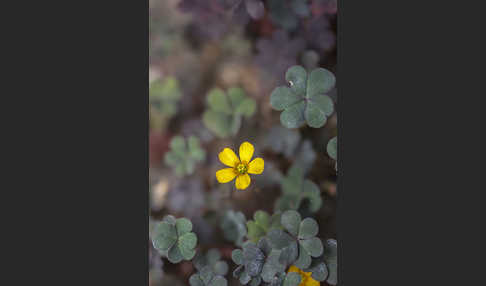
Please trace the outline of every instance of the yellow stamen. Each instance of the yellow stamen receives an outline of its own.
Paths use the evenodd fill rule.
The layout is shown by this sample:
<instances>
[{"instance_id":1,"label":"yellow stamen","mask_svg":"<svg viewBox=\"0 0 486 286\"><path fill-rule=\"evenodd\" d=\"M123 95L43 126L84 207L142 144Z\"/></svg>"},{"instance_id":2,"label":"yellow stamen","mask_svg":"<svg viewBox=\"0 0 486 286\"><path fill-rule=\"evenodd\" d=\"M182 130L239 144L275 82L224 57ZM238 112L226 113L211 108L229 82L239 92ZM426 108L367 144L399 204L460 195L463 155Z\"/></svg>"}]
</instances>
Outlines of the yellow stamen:
<instances>
[{"instance_id":1,"label":"yellow stamen","mask_svg":"<svg viewBox=\"0 0 486 286\"><path fill-rule=\"evenodd\" d=\"M237 172L241 174L246 174L248 170L248 168L247 164L243 163L239 163L236 167Z\"/></svg>"}]
</instances>

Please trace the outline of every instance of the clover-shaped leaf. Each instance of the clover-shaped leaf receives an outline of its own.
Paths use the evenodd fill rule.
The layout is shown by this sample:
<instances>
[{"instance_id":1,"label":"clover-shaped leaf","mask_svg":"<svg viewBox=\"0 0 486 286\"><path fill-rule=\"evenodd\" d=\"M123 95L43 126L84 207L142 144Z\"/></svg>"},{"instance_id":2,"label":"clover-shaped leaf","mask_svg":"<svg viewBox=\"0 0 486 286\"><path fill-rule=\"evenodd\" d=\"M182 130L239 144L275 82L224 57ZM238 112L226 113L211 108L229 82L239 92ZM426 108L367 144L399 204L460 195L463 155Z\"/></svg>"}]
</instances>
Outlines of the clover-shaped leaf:
<instances>
[{"instance_id":1,"label":"clover-shaped leaf","mask_svg":"<svg viewBox=\"0 0 486 286\"><path fill-rule=\"evenodd\" d=\"M228 270L228 264L224 261L221 260L221 252L217 249L209 249L206 254L199 253L193 260L193 263L196 269L200 270L208 265L216 275L221 275L223 276L227 274Z\"/></svg>"},{"instance_id":2,"label":"clover-shaped leaf","mask_svg":"<svg viewBox=\"0 0 486 286\"><path fill-rule=\"evenodd\" d=\"M284 281L283 286L298 286L301 282L302 277L301 276L299 273L293 272L289 272L291 273L287 273L285 278Z\"/></svg>"},{"instance_id":3,"label":"clover-shaped leaf","mask_svg":"<svg viewBox=\"0 0 486 286\"><path fill-rule=\"evenodd\" d=\"M249 285L253 286L260 285L261 282L269 283L275 280L279 274L285 270L286 265L281 263L280 261L282 250L276 249L272 249L272 245L266 237L264 237L259 240L258 245L248 240L243 246L243 250L237 249L232 252L232 259L238 266L233 273L234 278L239 278L240 283L244 285L250 283Z\"/></svg>"},{"instance_id":4,"label":"clover-shaped leaf","mask_svg":"<svg viewBox=\"0 0 486 286\"><path fill-rule=\"evenodd\" d=\"M315 128L320 128L326 123L327 119L334 111L334 106L331 98L324 94L331 90L335 84L335 76L329 71L323 68L318 68L307 74L306 70L300 66L293 66L286 71L286 79L289 83L291 87L280 86L274 89L271 95L270 103L275 110L282 111L280 119L283 126L289 128L298 128L307 123L308 126Z\"/></svg>"},{"instance_id":5,"label":"clover-shaped leaf","mask_svg":"<svg viewBox=\"0 0 486 286\"><path fill-rule=\"evenodd\" d=\"M308 272L312 272L311 276L314 280L322 282L325 281L328 276L329 273L326 265L322 256L318 258L313 260L311 264L308 268L303 271Z\"/></svg>"},{"instance_id":6,"label":"clover-shaped leaf","mask_svg":"<svg viewBox=\"0 0 486 286\"><path fill-rule=\"evenodd\" d=\"M210 266L206 266L202 268L200 268L198 273L194 274L190 277L189 282L191 286L227 286L227 281L223 276L213 272Z\"/></svg>"},{"instance_id":7,"label":"clover-shaped leaf","mask_svg":"<svg viewBox=\"0 0 486 286\"><path fill-rule=\"evenodd\" d=\"M263 211L259 210L254 213L254 220L247 221L248 237L252 242L256 243L271 229L280 227L280 213L276 213L271 216L267 213Z\"/></svg>"},{"instance_id":8,"label":"clover-shaped leaf","mask_svg":"<svg viewBox=\"0 0 486 286\"><path fill-rule=\"evenodd\" d=\"M195 255L196 251L194 249L197 243L197 237L192 231L192 224L188 219L184 218L175 219L173 216L166 216L159 224L155 225L152 236L152 241L154 248L158 250L160 254L168 259L172 263L178 263L183 260L191 260Z\"/></svg>"},{"instance_id":9,"label":"clover-shaped leaf","mask_svg":"<svg viewBox=\"0 0 486 286\"><path fill-rule=\"evenodd\" d=\"M299 213L293 210L287 210L282 215L282 225L297 241L299 245L298 258L296 255L294 265L302 269L309 267L311 261L310 257L318 257L322 255L323 251L323 246L321 240L315 236L318 232L318 224L313 218L307 218L302 221ZM289 264L293 262L290 260Z\"/></svg>"},{"instance_id":10,"label":"clover-shaped leaf","mask_svg":"<svg viewBox=\"0 0 486 286\"><path fill-rule=\"evenodd\" d=\"M174 169L177 176L181 177L185 175L189 175L194 172L196 163L204 160L206 155L205 151L201 147L198 138L194 136L190 136L186 142L183 137L179 136L175 136L170 142L170 146L171 150L165 155L165 163Z\"/></svg>"},{"instance_id":11,"label":"clover-shaped leaf","mask_svg":"<svg viewBox=\"0 0 486 286\"><path fill-rule=\"evenodd\" d=\"M282 188L282 196L278 198L275 204L275 210L279 211L292 210L299 210L304 199L309 201L309 212L315 212L319 210L322 204L322 199L320 195L320 191L318 186L310 180L304 179L303 169L296 165L294 165L288 170L287 175L281 182Z\"/></svg>"},{"instance_id":12,"label":"clover-shaped leaf","mask_svg":"<svg viewBox=\"0 0 486 286\"><path fill-rule=\"evenodd\" d=\"M241 126L242 117L249 118L256 112L256 101L246 95L243 89L239 88L229 88L226 94L222 89L214 88L209 93L207 97L208 108L203 115L203 121L206 127L221 139L236 134Z\"/></svg>"},{"instance_id":13,"label":"clover-shaped leaf","mask_svg":"<svg viewBox=\"0 0 486 286\"><path fill-rule=\"evenodd\" d=\"M176 78L170 76L163 79L159 79L151 82L149 89L150 115L150 128L160 131L165 129L169 119L173 117L177 112L177 105L182 95Z\"/></svg>"},{"instance_id":14,"label":"clover-shaped leaf","mask_svg":"<svg viewBox=\"0 0 486 286\"><path fill-rule=\"evenodd\" d=\"M239 278L240 283L244 285L250 283L250 285L259 285L261 281L260 275L265 262L265 254L264 250L259 247L260 246L248 240L243 246L243 250L235 249L232 253L232 258L235 263L239 266L234 270L233 275L235 278Z\"/></svg>"},{"instance_id":15,"label":"clover-shaped leaf","mask_svg":"<svg viewBox=\"0 0 486 286\"><path fill-rule=\"evenodd\" d=\"M235 243L237 246L241 246L245 237L247 234L246 223L246 219L243 213L239 212L235 212L229 209L224 215L221 223L221 227L223 231L225 239Z\"/></svg>"},{"instance_id":16,"label":"clover-shaped leaf","mask_svg":"<svg viewBox=\"0 0 486 286\"><path fill-rule=\"evenodd\" d=\"M285 270L285 265L280 263L280 261L281 251L277 250L272 250L268 257L267 258L265 263L263 266L261 273L262 280L268 283L272 281L274 276L279 272L281 272Z\"/></svg>"},{"instance_id":17,"label":"clover-shaped leaf","mask_svg":"<svg viewBox=\"0 0 486 286\"><path fill-rule=\"evenodd\" d=\"M156 80L151 83L149 89L149 98L150 104L156 108L159 112L168 117L175 115L177 108L177 103L182 96L177 79L170 76L163 79Z\"/></svg>"}]
</instances>

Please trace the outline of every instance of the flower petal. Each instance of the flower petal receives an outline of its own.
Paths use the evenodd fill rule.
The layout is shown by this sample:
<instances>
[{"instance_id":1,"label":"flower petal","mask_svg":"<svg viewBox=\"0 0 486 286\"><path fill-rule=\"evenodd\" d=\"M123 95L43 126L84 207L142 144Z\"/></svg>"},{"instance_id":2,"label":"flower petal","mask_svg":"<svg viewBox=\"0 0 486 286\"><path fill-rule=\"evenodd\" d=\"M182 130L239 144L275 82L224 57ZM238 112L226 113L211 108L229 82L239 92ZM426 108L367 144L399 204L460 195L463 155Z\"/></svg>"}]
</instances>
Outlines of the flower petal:
<instances>
[{"instance_id":1,"label":"flower petal","mask_svg":"<svg viewBox=\"0 0 486 286\"><path fill-rule=\"evenodd\" d=\"M216 172L216 177L219 183L226 183L234 179L236 176L237 175L234 169L232 168L224 168L226 169L221 169Z\"/></svg>"},{"instance_id":2,"label":"flower petal","mask_svg":"<svg viewBox=\"0 0 486 286\"><path fill-rule=\"evenodd\" d=\"M240 145L239 152L240 160L247 163L250 162L254 152L254 148L252 144L248 142L244 142Z\"/></svg>"},{"instance_id":3,"label":"flower petal","mask_svg":"<svg viewBox=\"0 0 486 286\"><path fill-rule=\"evenodd\" d=\"M259 158L256 158L249 163L248 173L253 174L260 174L263 172L264 168L264 161L262 158L258 157Z\"/></svg>"},{"instance_id":4,"label":"flower petal","mask_svg":"<svg viewBox=\"0 0 486 286\"><path fill-rule=\"evenodd\" d=\"M293 265L288 269L288 272L295 272L300 273L300 269L297 267Z\"/></svg>"},{"instance_id":5,"label":"flower petal","mask_svg":"<svg viewBox=\"0 0 486 286\"><path fill-rule=\"evenodd\" d=\"M243 190L247 188L249 185L251 181L250 176L247 174L243 174L245 175L239 175L237 176L235 184L237 189Z\"/></svg>"},{"instance_id":6,"label":"flower petal","mask_svg":"<svg viewBox=\"0 0 486 286\"><path fill-rule=\"evenodd\" d=\"M230 167L235 167L240 161L234 151L229 148L224 148L223 151L220 152L218 156L220 161L224 164Z\"/></svg>"}]
</instances>

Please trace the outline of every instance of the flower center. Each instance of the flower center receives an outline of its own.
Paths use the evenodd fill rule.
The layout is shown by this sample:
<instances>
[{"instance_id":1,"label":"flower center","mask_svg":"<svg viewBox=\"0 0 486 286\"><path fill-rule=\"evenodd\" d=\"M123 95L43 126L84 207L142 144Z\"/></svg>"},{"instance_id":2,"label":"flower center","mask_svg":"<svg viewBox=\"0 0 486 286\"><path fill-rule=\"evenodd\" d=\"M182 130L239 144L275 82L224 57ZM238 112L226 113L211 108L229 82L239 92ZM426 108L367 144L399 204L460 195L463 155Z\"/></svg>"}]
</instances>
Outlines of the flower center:
<instances>
[{"instance_id":1,"label":"flower center","mask_svg":"<svg viewBox=\"0 0 486 286\"><path fill-rule=\"evenodd\" d=\"M237 172L241 174L246 174L246 173L248 169L248 168L247 164L241 163L239 163L236 167Z\"/></svg>"}]
</instances>

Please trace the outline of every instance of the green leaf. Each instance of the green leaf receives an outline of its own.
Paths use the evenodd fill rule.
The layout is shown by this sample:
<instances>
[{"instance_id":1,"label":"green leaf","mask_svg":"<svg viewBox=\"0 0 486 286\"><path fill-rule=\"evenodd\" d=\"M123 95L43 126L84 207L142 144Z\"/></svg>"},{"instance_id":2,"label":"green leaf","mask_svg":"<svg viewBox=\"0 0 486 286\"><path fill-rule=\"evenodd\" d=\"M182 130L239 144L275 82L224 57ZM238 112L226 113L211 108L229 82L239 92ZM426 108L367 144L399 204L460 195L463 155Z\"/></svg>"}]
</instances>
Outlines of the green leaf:
<instances>
[{"instance_id":1,"label":"green leaf","mask_svg":"<svg viewBox=\"0 0 486 286\"><path fill-rule=\"evenodd\" d=\"M312 261L311 258L311 257L307 252L302 246L303 245L299 245L299 255L297 259L294 263L295 266L301 269L304 269L310 266Z\"/></svg>"},{"instance_id":2,"label":"green leaf","mask_svg":"<svg viewBox=\"0 0 486 286\"><path fill-rule=\"evenodd\" d=\"M281 252L277 250L272 250L272 251L264 264L261 272L261 276L263 280L264 281L268 283L268 282L272 281L273 278L276 274L278 272L284 271L285 267L285 266L280 263L279 259Z\"/></svg>"},{"instance_id":3,"label":"green leaf","mask_svg":"<svg viewBox=\"0 0 486 286\"><path fill-rule=\"evenodd\" d=\"M300 238L298 239L308 239L317 235L318 231L318 225L316 221L312 218L305 218L300 224L298 237Z\"/></svg>"},{"instance_id":4,"label":"green leaf","mask_svg":"<svg viewBox=\"0 0 486 286\"><path fill-rule=\"evenodd\" d=\"M301 245L310 256L315 257L322 255L323 251L323 247L322 243L320 239L316 237L311 238L303 240L299 240Z\"/></svg>"},{"instance_id":5,"label":"green leaf","mask_svg":"<svg viewBox=\"0 0 486 286\"><path fill-rule=\"evenodd\" d=\"M334 105L332 100L329 96L325 95L318 95L320 94L309 97L308 103L313 103L315 107L316 107L321 110L323 114L325 114L328 118L334 111Z\"/></svg>"},{"instance_id":6,"label":"green leaf","mask_svg":"<svg viewBox=\"0 0 486 286\"><path fill-rule=\"evenodd\" d=\"M180 236L185 235L183 234L189 233L192 229L192 222L186 218L180 218L176 220L176 224L177 234Z\"/></svg>"},{"instance_id":7,"label":"green leaf","mask_svg":"<svg viewBox=\"0 0 486 286\"><path fill-rule=\"evenodd\" d=\"M183 257L179 247L175 246L173 248L172 246L168 252L167 258L170 262L174 264L178 263L182 261L184 257Z\"/></svg>"},{"instance_id":8,"label":"green leaf","mask_svg":"<svg viewBox=\"0 0 486 286\"><path fill-rule=\"evenodd\" d=\"M169 152L165 154L165 158L164 159L166 164L170 166L176 166L179 161L179 157L173 152Z\"/></svg>"},{"instance_id":9,"label":"green leaf","mask_svg":"<svg viewBox=\"0 0 486 286\"><path fill-rule=\"evenodd\" d=\"M254 99L250 98L245 98L235 110L235 114L240 114L248 118L252 116L255 112L256 108L256 102Z\"/></svg>"},{"instance_id":10,"label":"green leaf","mask_svg":"<svg viewBox=\"0 0 486 286\"><path fill-rule=\"evenodd\" d=\"M203 282L200 278L198 274L194 274L190 277L189 281L190 285L193 286L205 286Z\"/></svg>"},{"instance_id":11,"label":"green leaf","mask_svg":"<svg viewBox=\"0 0 486 286\"><path fill-rule=\"evenodd\" d=\"M211 109L215 111L224 113L228 114L232 114L231 113L232 108L228 98L222 90L218 88L213 88L209 93L207 99L207 101Z\"/></svg>"},{"instance_id":12,"label":"green leaf","mask_svg":"<svg viewBox=\"0 0 486 286\"><path fill-rule=\"evenodd\" d=\"M220 275L226 275L228 271L228 264L226 262L222 261L219 261L215 263L213 267L215 274Z\"/></svg>"},{"instance_id":13,"label":"green leaf","mask_svg":"<svg viewBox=\"0 0 486 286\"><path fill-rule=\"evenodd\" d=\"M322 199L320 195L320 191L318 186L314 183L312 181L305 179L303 185L302 190L302 198L306 198L310 200L310 208L311 212L315 212L319 210L322 204Z\"/></svg>"},{"instance_id":14,"label":"green leaf","mask_svg":"<svg viewBox=\"0 0 486 286\"><path fill-rule=\"evenodd\" d=\"M219 250L214 248L207 251L209 252L206 253L206 257L209 264L214 264L218 262L221 258L221 254Z\"/></svg>"},{"instance_id":15,"label":"green leaf","mask_svg":"<svg viewBox=\"0 0 486 286\"><path fill-rule=\"evenodd\" d=\"M176 218L175 217L171 215L168 215L164 217L162 221L170 224L174 226L175 226L176 222Z\"/></svg>"},{"instance_id":16,"label":"green leaf","mask_svg":"<svg viewBox=\"0 0 486 286\"><path fill-rule=\"evenodd\" d=\"M241 284L245 285L249 283L252 278L251 277L246 271L243 271L240 276L240 279L239 280Z\"/></svg>"},{"instance_id":17,"label":"green leaf","mask_svg":"<svg viewBox=\"0 0 486 286\"><path fill-rule=\"evenodd\" d=\"M233 106L234 109L238 108L242 103L246 97L245 91L241 88L235 87L233 87L228 89L227 93L232 106Z\"/></svg>"},{"instance_id":18,"label":"green leaf","mask_svg":"<svg viewBox=\"0 0 486 286\"><path fill-rule=\"evenodd\" d=\"M186 147L185 142L183 137L179 136L174 136L171 141L170 144L170 148L176 152L181 153L185 153L186 151Z\"/></svg>"},{"instance_id":19,"label":"green leaf","mask_svg":"<svg viewBox=\"0 0 486 286\"><path fill-rule=\"evenodd\" d=\"M293 272L288 272L286 276L284 281L283 286L297 286L300 284L301 280L301 276L299 273Z\"/></svg>"},{"instance_id":20,"label":"green leaf","mask_svg":"<svg viewBox=\"0 0 486 286\"><path fill-rule=\"evenodd\" d=\"M261 278L262 277L258 276L256 277L255 277L251 280L249 285L252 286L257 286L261 284Z\"/></svg>"},{"instance_id":21,"label":"green leaf","mask_svg":"<svg viewBox=\"0 0 486 286\"><path fill-rule=\"evenodd\" d=\"M301 217L299 213L293 210L288 210L283 213L281 218L281 222L285 229L287 229L292 235L297 236L299 231L299 226L301 221Z\"/></svg>"},{"instance_id":22,"label":"green leaf","mask_svg":"<svg viewBox=\"0 0 486 286\"><path fill-rule=\"evenodd\" d=\"M335 84L335 77L331 72L325 69L321 68L314 69L308 76L304 68L300 66L293 66L287 70L286 79L290 83L290 88L283 86L276 87L272 92L271 97L271 105L275 110L283 111L280 116L282 125L288 128L296 128L300 127L307 122L307 125L314 128L320 128L326 123L327 119L334 111L334 106L330 97L324 94L332 89Z\"/></svg>"},{"instance_id":23,"label":"green leaf","mask_svg":"<svg viewBox=\"0 0 486 286\"><path fill-rule=\"evenodd\" d=\"M210 286L227 286L227 281L224 277L220 276L216 276L211 282L209 285Z\"/></svg>"},{"instance_id":24,"label":"green leaf","mask_svg":"<svg viewBox=\"0 0 486 286\"><path fill-rule=\"evenodd\" d=\"M326 121L326 115L324 111L320 109L320 108L317 104L312 101L308 101L307 106L306 105L304 116L306 121L309 126L315 128L319 128L325 125Z\"/></svg>"},{"instance_id":25,"label":"green leaf","mask_svg":"<svg viewBox=\"0 0 486 286\"><path fill-rule=\"evenodd\" d=\"M212 272L210 267L209 266L205 266L207 267L203 267L199 272L199 275L201 279L205 285L208 285L214 277L215 276L213 272Z\"/></svg>"},{"instance_id":26,"label":"green leaf","mask_svg":"<svg viewBox=\"0 0 486 286\"><path fill-rule=\"evenodd\" d=\"M259 210L254 213L254 218L255 222L265 230L267 230L270 225L270 220L271 218L269 214L263 211Z\"/></svg>"},{"instance_id":27,"label":"green leaf","mask_svg":"<svg viewBox=\"0 0 486 286\"><path fill-rule=\"evenodd\" d=\"M153 245L157 250L161 250L165 251L167 250L175 244L177 240L177 235L176 228L172 225L166 222L161 222L155 227L153 235Z\"/></svg>"},{"instance_id":28,"label":"green leaf","mask_svg":"<svg viewBox=\"0 0 486 286\"><path fill-rule=\"evenodd\" d=\"M232 118L228 119L230 120L230 134L235 135L236 135L241 126L242 119L240 115L235 114Z\"/></svg>"},{"instance_id":29,"label":"green leaf","mask_svg":"<svg viewBox=\"0 0 486 286\"><path fill-rule=\"evenodd\" d=\"M327 152L332 159L337 160L337 137L332 137L334 138L330 139L327 145Z\"/></svg>"},{"instance_id":30,"label":"green leaf","mask_svg":"<svg viewBox=\"0 0 486 286\"><path fill-rule=\"evenodd\" d=\"M181 249L181 251L193 249L196 246L197 242L197 236L192 232L188 232L190 233L185 233L185 234L179 237L179 239L178 244Z\"/></svg>"},{"instance_id":31,"label":"green leaf","mask_svg":"<svg viewBox=\"0 0 486 286\"><path fill-rule=\"evenodd\" d=\"M312 267L305 271L313 273L311 275L311 276L313 279L321 282L325 281L328 276L328 270L325 263L321 262L316 265L310 266Z\"/></svg>"},{"instance_id":32,"label":"green leaf","mask_svg":"<svg viewBox=\"0 0 486 286\"><path fill-rule=\"evenodd\" d=\"M207 98L209 109L206 110L203 115L203 121L206 127L216 135L221 138L225 138L231 135L236 135L241 126L241 116L250 117L255 113L256 107L256 100L246 96L244 90L240 88L229 88L227 94L220 89L217 88L210 91Z\"/></svg>"},{"instance_id":33,"label":"green leaf","mask_svg":"<svg viewBox=\"0 0 486 286\"><path fill-rule=\"evenodd\" d=\"M298 95L293 93L290 88L281 86L282 87L279 87L275 88L271 94L270 101L271 106L276 110L280 111L285 109L294 104L301 101L302 97Z\"/></svg>"},{"instance_id":34,"label":"green leaf","mask_svg":"<svg viewBox=\"0 0 486 286\"><path fill-rule=\"evenodd\" d=\"M234 243L238 246L242 246L244 238L247 234L246 223L246 219L243 213L230 210L230 211L225 212L221 223L221 227L223 230L224 238Z\"/></svg>"},{"instance_id":35,"label":"green leaf","mask_svg":"<svg viewBox=\"0 0 486 286\"><path fill-rule=\"evenodd\" d=\"M298 257L299 251L297 242L294 241L290 243L290 245L282 249L279 259L280 263L286 266L291 265Z\"/></svg>"},{"instance_id":36,"label":"green leaf","mask_svg":"<svg viewBox=\"0 0 486 286\"><path fill-rule=\"evenodd\" d=\"M283 231L279 229L273 229L268 232L267 237L269 243L273 250L274 249L280 250L288 246L293 242L295 241L292 237Z\"/></svg>"},{"instance_id":37,"label":"green leaf","mask_svg":"<svg viewBox=\"0 0 486 286\"><path fill-rule=\"evenodd\" d=\"M260 211L255 212L254 217L254 221L249 221L247 222L248 234L248 238L255 243L259 241L261 237L263 237L269 229L270 225L271 218L269 214L263 211L258 210Z\"/></svg>"},{"instance_id":38,"label":"green leaf","mask_svg":"<svg viewBox=\"0 0 486 286\"><path fill-rule=\"evenodd\" d=\"M238 265L242 265L244 262L243 257L243 253L241 249L236 249L232 251L232 260Z\"/></svg>"},{"instance_id":39,"label":"green leaf","mask_svg":"<svg viewBox=\"0 0 486 286\"><path fill-rule=\"evenodd\" d=\"M232 122L231 117L223 113L212 110L206 110L203 114L203 122L207 128L211 131L217 136L221 138L225 138L231 134L231 127Z\"/></svg>"},{"instance_id":40,"label":"green leaf","mask_svg":"<svg viewBox=\"0 0 486 286\"><path fill-rule=\"evenodd\" d=\"M285 77L287 81L290 85L291 90L296 94L301 95L301 96L305 94L307 86L307 73L305 69L301 66L291 66L287 71Z\"/></svg>"},{"instance_id":41,"label":"green leaf","mask_svg":"<svg viewBox=\"0 0 486 286\"><path fill-rule=\"evenodd\" d=\"M175 136L172 140L170 145L171 147L171 151L165 154L165 163L169 166L173 168L177 176L181 177L185 175L188 175L193 173L197 162L204 160L205 156L205 152L200 148L199 143L199 139L194 136L189 137L187 144L183 137L179 136Z\"/></svg>"},{"instance_id":42,"label":"green leaf","mask_svg":"<svg viewBox=\"0 0 486 286\"><path fill-rule=\"evenodd\" d=\"M283 111L280 116L280 120L282 125L287 128L298 128L304 125L306 119L304 115L306 104L303 100L299 102L294 104L290 106Z\"/></svg>"},{"instance_id":43,"label":"green leaf","mask_svg":"<svg viewBox=\"0 0 486 286\"><path fill-rule=\"evenodd\" d=\"M262 227L258 225L253 221L248 221L247 224L248 233L248 237L251 241L256 243L261 237L265 235L265 231Z\"/></svg>"},{"instance_id":44,"label":"green leaf","mask_svg":"<svg viewBox=\"0 0 486 286\"><path fill-rule=\"evenodd\" d=\"M329 92L335 85L336 79L333 73L323 68L317 68L310 73L308 82L307 87L307 98L311 98L314 96L323 94Z\"/></svg>"}]
</instances>

